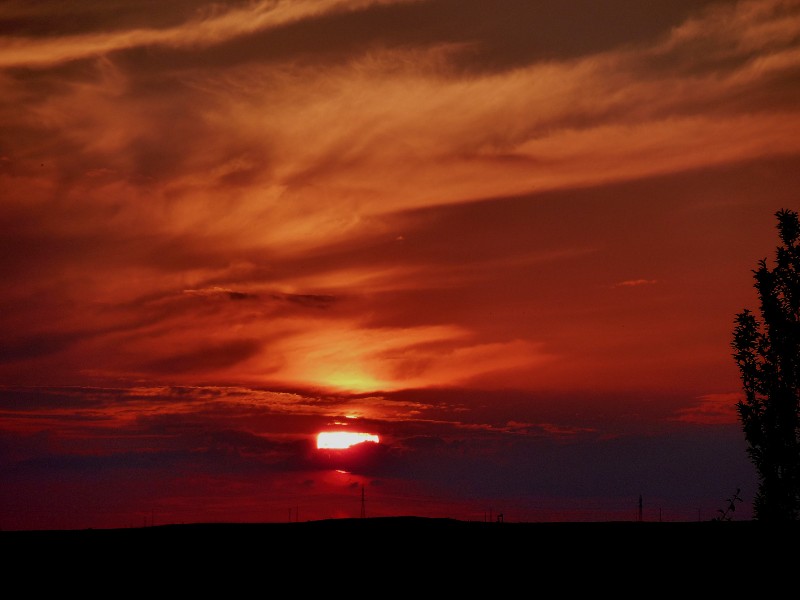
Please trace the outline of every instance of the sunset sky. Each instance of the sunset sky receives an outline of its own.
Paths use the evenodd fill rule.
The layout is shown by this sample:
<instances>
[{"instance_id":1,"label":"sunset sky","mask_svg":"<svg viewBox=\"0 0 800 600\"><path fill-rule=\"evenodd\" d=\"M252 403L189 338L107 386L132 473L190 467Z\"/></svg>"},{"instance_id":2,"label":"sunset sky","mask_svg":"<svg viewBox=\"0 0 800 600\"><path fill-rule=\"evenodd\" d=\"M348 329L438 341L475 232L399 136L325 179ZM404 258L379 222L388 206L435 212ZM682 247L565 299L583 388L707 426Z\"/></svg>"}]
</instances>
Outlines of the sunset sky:
<instances>
[{"instance_id":1,"label":"sunset sky","mask_svg":"<svg viewBox=\"0 0 800 600\"><path fill-rule=\"evenodd\" d=\"M0 529L120 527L189 522L269 522L360 516L363 495L367 516L407 515L515 521L635 520L641 494L644 520L711 520L741 488L735 519L749 519L757 482L735 411L741 388L730 345L736 312L758 308L751 271L778 246L775 211L800 208L800 0L261 0L214 2L199 0L2 0L0 12ZM316 450L316 433L335 429L380 436L348 450Z\"/></svg>"}]
</instances>

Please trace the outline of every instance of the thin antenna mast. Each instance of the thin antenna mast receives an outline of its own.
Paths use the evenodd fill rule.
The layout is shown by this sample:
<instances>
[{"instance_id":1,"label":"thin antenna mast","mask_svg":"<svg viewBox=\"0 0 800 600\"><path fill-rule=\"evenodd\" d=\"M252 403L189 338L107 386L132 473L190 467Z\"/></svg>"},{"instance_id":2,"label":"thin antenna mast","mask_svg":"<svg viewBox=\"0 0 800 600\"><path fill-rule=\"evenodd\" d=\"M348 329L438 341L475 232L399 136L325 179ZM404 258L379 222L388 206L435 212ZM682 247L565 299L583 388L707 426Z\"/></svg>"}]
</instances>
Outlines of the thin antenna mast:
<instances>
[{"instance_id":1,"label":"thin antenna mast","mask_svg":"<svg viewBox=\"0 0 800 600\"><path fill-rule=\"evenodd\" d=\"M640 522L642 521L642 517L643 503L642 495L640 493L639 497L638 506L638 521Z\"/></svg>"}]
</instances>

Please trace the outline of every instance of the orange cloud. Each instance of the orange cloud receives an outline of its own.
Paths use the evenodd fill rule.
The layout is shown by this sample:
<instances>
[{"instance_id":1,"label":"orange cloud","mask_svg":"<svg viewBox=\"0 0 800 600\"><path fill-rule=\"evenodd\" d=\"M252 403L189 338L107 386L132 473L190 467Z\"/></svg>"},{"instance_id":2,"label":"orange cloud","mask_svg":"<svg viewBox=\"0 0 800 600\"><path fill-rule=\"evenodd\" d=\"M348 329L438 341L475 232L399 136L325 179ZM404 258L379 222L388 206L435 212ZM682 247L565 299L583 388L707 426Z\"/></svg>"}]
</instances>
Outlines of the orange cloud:
<instances>
[{"instance_id":1,"label":"orange cloud","mask_svg":"<svg viewBox=\"0 0 800 600\"><path fill-rule=\"evenodd\" d=\"M615 283L615 287L637 287L647 285L653 285L659 282L658 280L650 279L635 279L633 280L628 280L622 281L616 284Z\"/></svg>"},{"instance_id":2,"label":"orange cloud","mask_svg":"<svg viewBox=\"0 0 800 600\"><path fill-rule=\"evenodd\" d=\"M261 358L256 357L237 368L237 376L249 381L260 381L290 385L305 385L342 392L392 391L398 389L457 384L498 371L541 365L546 359L542 351L530 342L519 340L505 342L483 343L472 341L469 332L459 327L445 325L399 328L365 328L358 324L315 321L296 322L297 331L289 331L264 354L268 365L272 365L271 356L277 354L283 358L279 367L265 369Z\"/></svg>"},{"instance_id":3,"label":"orange cloud","mask_svg":"<svg viewBox=\"0 0 800 600\"><path fill-rule=\"evenodd\" d=\"M372 6L418 1L414 0L290 0L261 0L249 3L242 7L226 9L219 5L213 5L181 25L159 29L146 28L125 30L121 32L64 36L44 40L30 37L10 36L0 43L0 67L14 67L57 63L106 54L118 50L142 46L162 46L193 48L221 43L232 38L278 27L297 21L339 12L363 10Z\"/></svg>"},{"instance_id":4,"label":"orange cloud","mask_svg":"<svg viewBox=\"0 0 800 600\"><path fill-rule=\"evenodd\" d=\"M9 293L17 312L4 322L32 322L29 339L20 334L18 349L38 348L70 369L91 356L91 372L147 372L147 367L203 364L209 376L235 375L244 364L249 376L298 378L316 369L315 382L396 387L404 377L414 384L469 378L469 363L483 365L474 378L509 369L520 370L565 347L540 347L534 326L515 336L510 316L482 322L476 307L449 321L443 289L488 300L489 292L473 288L481 281L525 291L490 300L517 309L536 294L527 272L541 276L549 263L572 267L601 251L600 243L552 240L531 251L520 244L491 256L453 252L457 239L419 245L411 234L438 207L457 207L481 200L501 204L514 195L578 189L800 152L800 118L785 91L800 60L792 41L798 29L797 4L767 1L718 6L654 41L576 57L535 62L497 71L458 68L473 47L462 42L364 46L336 61L276 57L263 64L254 55L215 67L195 55L196 49L339 11L368 9L377 2L261 3L205 14L162 30L122 29L89 39L34 40L6 40L5 60L20 63L39 52L56 60L92 55L75 77L67 68L47 94L36 91L55 71L32 71L27 78L4 71L0 119L16 125L15 147L3 151L2 181L10 247L29 249L4 260L18 283ZM110 49L143 45L172 48L183 64L111 53ZM313 343L312 324L331 348L344 348L355 358L351 366L325 348L313 369L301 349ZM400 318L398 305L425 289L426 322L415 323L412 310ZM727 61L696 67L698 44ZM295 311L306 309L331 312L319 321L298 319ZM89 333L79 309L88 298L95 317ZM423 346L440 340L447 343L447 361ZM234 307L202 299L251 299ZM622 280L624 288L662 280ZM764 109L763 94L773 91L775 99ZM393 336L396 342L376 343L377 335Z\"/></svg>"},{"instance_id":5,"label":"orange cloud","mask_svg":"<svg viewBox=\"0 0 800 600\"><path fill-rule=\"evenodd\" d=\"M696 406L679 410L675 420L677 421L702 425L727 425L739 422L736 404L741 398L741 393L715 393L701 396Z\"/></svg>"},{"instance_id":6,"label":"orange cloud","mask_svg":"<svg viewBox=\"0 0 800 600\"><path fill-rule=\"evenodd\" d=\"M581 187L799 152L800 117L788 105L769 112L761 110L764 88L776 90L800 63L790 39L799 30L792 3L744 3L712 10L649 47L624 48L576 59L537 63L507 71L461 74L453 66L465 50L463 45L432 45L409 49L370 50L334 65L287 61L262 65L250 61L223 69L186 68L168 92L170 103L152 88L141 94L137 73L105 53L117 43L186 43L227 38L332 11L366 8L372 3L319 2L261 3L204 18L163 32L121 32L91 51L104 54L89 77L35 102L19 116L19 100L7 105L2 115L32 126L45 122L71 148L81 148L81 173L104 174L81 181L73 193L97 203L117 197L119 225L135 224L171 235L203 231L210 235L232 236L230 243L265 247L274 252L297 252L361 234L375 222L371 217L416 208L548 190ZM690 71L697 42L731 56L727 70ZM659 69L657 59L669 54L678 66ZM16 48L4 56L24 61L25 53ZM186 107L178 113L167 109L173 101ZM160 136L166 122L176 137ZM19 82L7 81L13 99ZM69 53L70 45L59 39L57 47ZM723 107L711 114L703 109L708 106ZM281 227L264 227L264 222L280 222Z\"/></svg>"}]
</instances>

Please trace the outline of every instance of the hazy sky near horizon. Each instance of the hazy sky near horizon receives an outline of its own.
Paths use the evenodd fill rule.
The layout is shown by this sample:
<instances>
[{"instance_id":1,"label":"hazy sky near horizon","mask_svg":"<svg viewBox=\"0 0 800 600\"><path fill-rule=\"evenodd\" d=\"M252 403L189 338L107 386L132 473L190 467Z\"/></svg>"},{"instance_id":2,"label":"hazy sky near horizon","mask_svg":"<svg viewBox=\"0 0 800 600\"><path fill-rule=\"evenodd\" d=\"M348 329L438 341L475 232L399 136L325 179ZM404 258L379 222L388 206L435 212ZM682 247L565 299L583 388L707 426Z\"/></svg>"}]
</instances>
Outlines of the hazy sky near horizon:
<instances>
[{"instance_id":1,"label":"hazy sky near horizon","mask_svg":"<svg viewBox=\"0 0 800 600\"><path fill-rule=\"evenodd\" d=\"M756 481L734 410L741 388L730 347L734 315L757 305L751 271L778 246L775 211L800 205L800 0L689 1L685 0L289 0L255 1L7 0L0 2L0 296L0 528L122 527L143 522L254 521L358 516L363 489L369 514L484 518L488 510L512 520L632 519L641 493L647 519L711 519L739 487L745 500L735 516L748 519ZM333 427L379 435L382 441L346 456L315 451L314 434Z\"/></svg>"}]
</instances>

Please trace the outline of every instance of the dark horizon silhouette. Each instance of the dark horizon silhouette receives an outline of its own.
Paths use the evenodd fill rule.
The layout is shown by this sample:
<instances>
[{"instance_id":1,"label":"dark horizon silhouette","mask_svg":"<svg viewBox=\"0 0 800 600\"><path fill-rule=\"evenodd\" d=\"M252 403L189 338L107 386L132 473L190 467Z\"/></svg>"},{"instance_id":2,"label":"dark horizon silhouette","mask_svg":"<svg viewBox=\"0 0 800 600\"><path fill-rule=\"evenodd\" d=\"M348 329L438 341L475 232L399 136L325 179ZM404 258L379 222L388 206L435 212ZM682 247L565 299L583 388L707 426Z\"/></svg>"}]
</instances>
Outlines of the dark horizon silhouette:
<instances>
[{"instance_id":1,"label":"dark horizon silhouette","mask_svg":"<svg viewBox=\"0 0 800 600\"><path fill-rule=\"evenodd\" d=\"M800 555L796 546L800 522L777 525L754 521L651 522L531 523L489 522L403 516L397 517L348 518L286 523L200 523L104 530L25 532L0 532L0 544L12 553L8 565L26 567L32 558L39 567L73 572L82 568L108 568L111 573L126 573L134 586L144 585L150 571L162 581L192 589L223 583L248 586L263 580L265 570L282 579L306 578L306 590L328 590L358 577L384 576L386 585L400 588L441 585L451 592L463 589L476 593L484 589L507 595L519 589L521 575L542 585L569 580L569 589L589 591L606 582L621 591L642 585L636 574L652 572L665 579L652 582L664 591L676 586L707 585L723 590L736 579L726 570L744 555L755 551L749 566L767 570L783 564L789 571ZM776 581L767 581L764 590L784 586Z\"/></svg>"}]
</instances>

